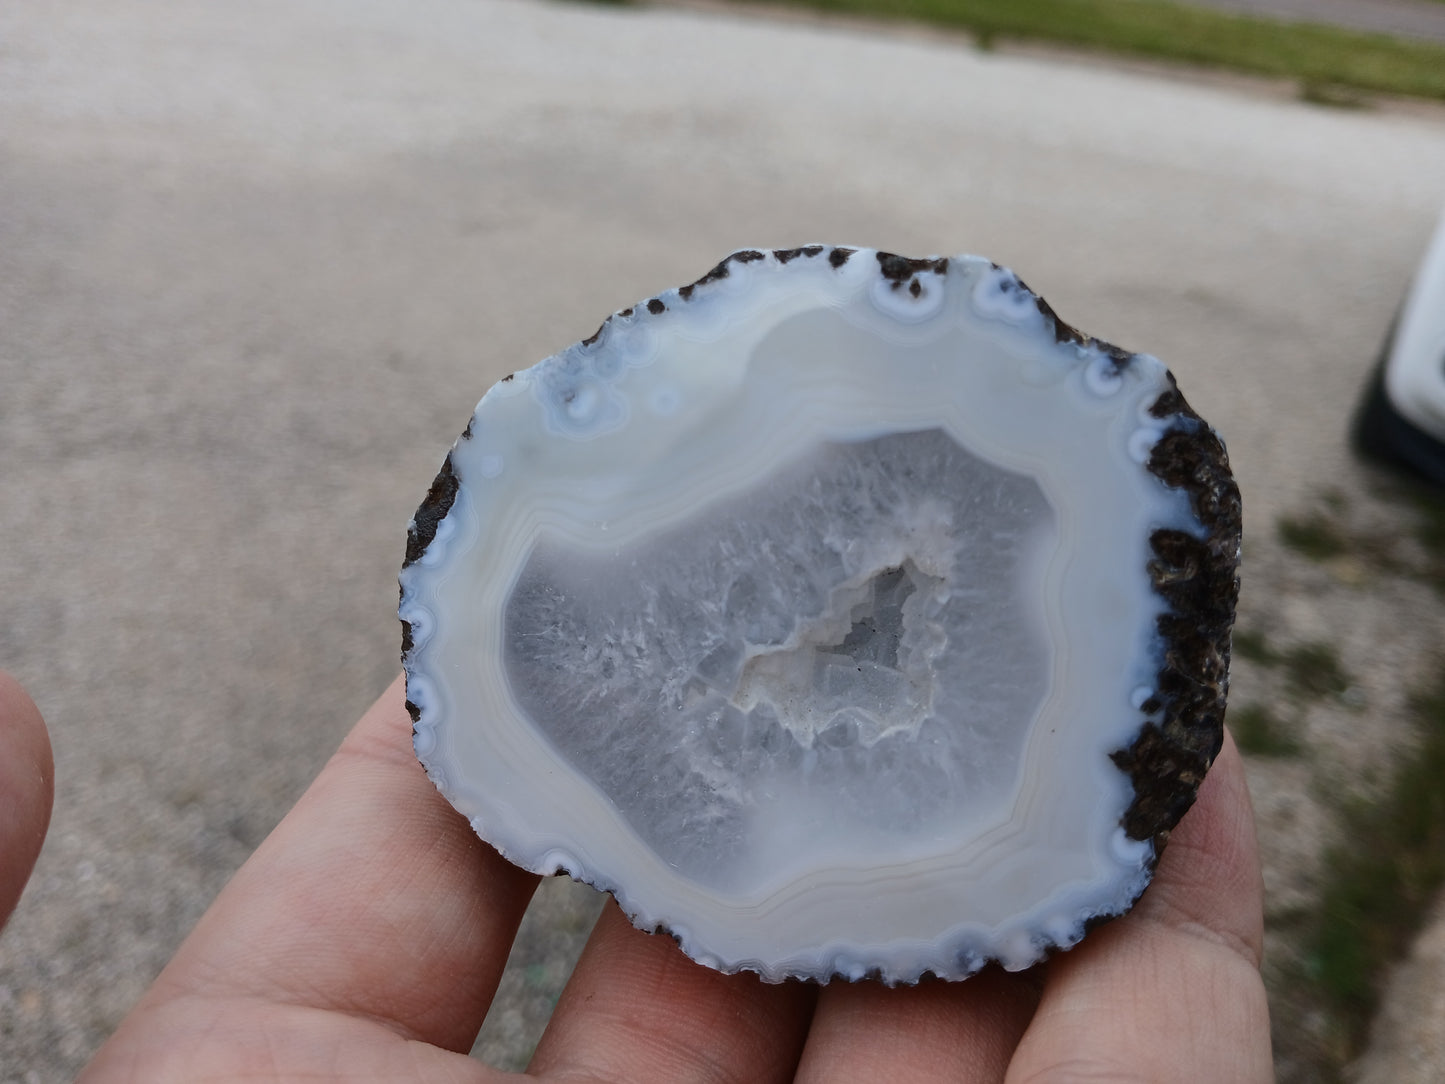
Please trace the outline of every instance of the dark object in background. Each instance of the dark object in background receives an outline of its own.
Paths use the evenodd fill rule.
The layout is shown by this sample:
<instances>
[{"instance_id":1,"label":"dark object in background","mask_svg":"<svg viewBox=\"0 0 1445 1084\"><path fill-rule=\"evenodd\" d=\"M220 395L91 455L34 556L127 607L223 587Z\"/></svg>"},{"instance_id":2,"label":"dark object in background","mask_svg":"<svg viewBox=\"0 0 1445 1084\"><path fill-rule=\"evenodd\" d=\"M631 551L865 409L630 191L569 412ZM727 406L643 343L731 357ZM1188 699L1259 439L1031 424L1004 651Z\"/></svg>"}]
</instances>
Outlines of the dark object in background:
<instances>
[{"instance_id":1,"label":"dark object in background","mask_svg":"<svg viewBox=\"0 0 1445 1084\"><path fill-rule=\"evenodd\" d=\"M1445 487L1445 214L1441 219L1401 309L1386 338L1379 363L1372 374L1354 424L1354 442L1364 454L1410 472L1438 486Z\"/></svg>"}]
</instances>

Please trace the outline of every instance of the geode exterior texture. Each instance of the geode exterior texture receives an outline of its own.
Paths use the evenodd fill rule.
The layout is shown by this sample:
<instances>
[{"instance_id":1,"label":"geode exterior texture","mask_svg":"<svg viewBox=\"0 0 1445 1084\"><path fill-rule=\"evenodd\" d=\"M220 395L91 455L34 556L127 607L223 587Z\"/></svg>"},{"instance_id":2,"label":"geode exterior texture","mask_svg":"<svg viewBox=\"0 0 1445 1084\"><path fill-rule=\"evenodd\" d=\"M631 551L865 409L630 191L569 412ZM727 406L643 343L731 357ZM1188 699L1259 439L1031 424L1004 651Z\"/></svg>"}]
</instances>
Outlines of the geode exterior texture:
<instances>
[{"instance_id":1,"label":"geode exterior texture","mask_svg":"<svg viewBox=\"0 0 1445 1084\"><path fill-rule=\"evenodd\" d=\"M1011 272L976 257L911 259L865 249L816 245L735 253L697 281L614 314L588 339L495 385L483 398L412 521L401 579L404 664L417 753L433 781L488 843L533 872L565 872L611 892L639 928L669 931L692 958L723 971L754 970L767 979L968 977L990 961L1023 969L1133 905L1221 744L1240 543L1240 503L1222 441L1186 403L1164 365L1075 332Z\"/></svg>"}]
</instances>

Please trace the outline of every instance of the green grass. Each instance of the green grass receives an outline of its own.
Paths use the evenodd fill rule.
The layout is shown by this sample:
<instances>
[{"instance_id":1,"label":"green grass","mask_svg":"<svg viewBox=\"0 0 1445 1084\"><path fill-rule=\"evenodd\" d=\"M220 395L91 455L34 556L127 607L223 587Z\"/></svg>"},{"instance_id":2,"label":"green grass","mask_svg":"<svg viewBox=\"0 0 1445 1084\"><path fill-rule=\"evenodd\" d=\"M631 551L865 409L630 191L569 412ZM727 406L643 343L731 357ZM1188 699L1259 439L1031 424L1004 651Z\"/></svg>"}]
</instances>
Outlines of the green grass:
<instances>
[{"instance_id":1,"label":"green grass","mask_svg":"<svg viewBox=\"0 0 1445 1084\"><path fill-rule=\"evenodd\" d=\"M1316 641L1299 644L1280 654L1279 663L1291 691L1302 699L1318 699L1343 693L1350 686L1350 680L1339 660L1337 650L1327 642Z\"/></svg>"},{"instance_id":2,"label":"green grass","mask_svg":"<svg viewBox=\"0 0 1445 1084\"><path fill-rule=\"evenodd\" d=\"M1300 755L1305 749L1296 735L1308 704L1325 697L1339 695L1349 688L1350 681L1332 645L1318 641L1304 642L1282 650L1272 645L1263 633L1256 630L1237 628L1233 631L1232 651L1236 656L1281 673L1288 696L1276 697L1276 704L1248 704L1230 709L1226 720L1241 750L1257 756L1280 757Z\"/></svg>"},{"instance_id":3,"label":"green grass","mask_svg":"<svg viewBox=\"0 0 1445 1084\"><path fill-rule=\"evenodd\" d=\"M1411 698L1410 711L1419 738L1381 778L1361 774L1323 786L1322 797L1335 808L1339 839L1322 854L1317 898L1299 914L1272 918L1272 927L1287 945L1268 967L1276 1049L1301 1079L1331 1083L1345 1080L1344 1067L1361 1052L1388 967L1405 953L1445 881L1445 675L1427 692ZM1328 562L1345 556L1380 577L1428 583L1445 594L1445 496L1424 486L1387 480L1375 492L1397 509L1390 525L1352 523L1347 500L1336 491L1317 494L1307 509L1276 522L1277 538L1304 559ZM1227 719L1242 747L1253 742L1255 755L1288 755L1268 751L1298 732L1309 703L1348 691L1350 680L1332 646L1314 641L1280 648L1254 630L1235 630L1234 652L1282 678L1284 694L1271 699L1270 710L1232 709Z\"/></svg>"},{"instance_id":4,"label":"green grass","mask_svg":"<svg viewBox=\"0 0 1445 1084\"><path fill-rule=\"evenodd\" d=\"M1236 628L1232 636L1232 651L1240 657L1262 666L1281 671L1288 689L1296 703L1304 703L1342 694L1350 687L1351 680L1340 661L1335 646L1323 641L1306 641L1282 650L1275 648L1260 631Z\"/></svg>"},{"instance_id":5,"label":"green grass","mask_svg":"<svg viewBox=\"0 0 1445 1084\"><path fill-rule=\"evenodd\" d=\"M1240 748L1246 753L1266 757L1285 757L1299 755L1303 750L1301 744L1284 723L1266 705L1251 704L1228 710L1227 721L1231 732Z\"/></svg>"},{"instance_id":6,"label":"green grass","mask_svg":"<svg viewBox=\"0 0 1445 1084\"><path fill-rule=\"evenodd\" d=\"M1232 652L1240 657L1265 666L1272 666L1278 664L1279 656L1262 632L1237 628L1233 629L1232 642Z\"/></svg>"},{"instance_id":7,"label":"green grass","mask_svg":"<svg viewBox=\"0 0 1445 1084\"><path fill-rule=\"evenodd\" d=\"M1348 31L1311 24L1286 24L1185 6L1161 0L769 0L774 3L840 13L904 19L972 32L985 48L1000 38L1046 41L1133 56L1162 59L1300 81L1303 97L1330 104L1358 104L1358 99L1342 89L1445 99L1445 46Z\"/></svg>"},{"instance_id":8,"label":"green grass","mask_svg":"<svg viewBox=\"0 0 1445 1084\"><path fill-rule=\"evenodd\" d=\"M1308 941L1307 976L1317 987L1329 1011L1334 1029L1351 1055L1361 1049L1379 994L1379 980L1384 964L1401 957L1416 934L1435 895L1445 881L1445 721L1445 676L1432 690L1412 703L1420 728L1420 746L1402 758L1385 793L1373 804L1358 800L1344 808L1342 842L1325 852L1325 882Z\"/></svg>"},{"instance_id":9,"label":"green grass","mask_svg":"<svg viewBox=\"0 0 1445 1084\"><path fill-rule=\"evenodd\" d=\"M1445 593L1445 495L1438 490L1422 486L1409 488L1405 497L1413 507L1417 518L1412 532L1425 554L1424 566L1420 571L1420 577L1441 593Z\"/></svg>"},{"instance_id":10,"label":"green grass","mask_svg":"<svg viewBox=\"0 0 1445 1084\"><path fill-rule=\"evenodd\" d=\"M1286 547L1312 561L1327 562L1347 555L1376 574L1407 577L1427 584L1445 595L1445 494L1426 485L1396 480L1380 493L1407 511L1407 522L1403 530L1361 529L1348 526L1344 497L1334 492L1322 493L1311 510L1281 517L1276 523L1276 536ZM1400 544L1411 538L1420 546L1417 553Z\"/></svg>"},{"instance_id":11,"label":"green grass","mask_svg":"<svg viewBox=\"0 0 1445 1084\"><path fill-rule=\"evenodd\" d=\"M1277 522L1277 531L1281 542L1309 559L1321 561L1342 555L1350 549L1349 541L1329 516L1317 512L1301 516L1284 516Z\"/></svg>"},{"instance_id":12,"label":"green grass","mask_svg":"<svg viewBox=\"0 0 1445 1084\"><path fill-rule=\"evenodd\" d=\"M1422 491L1415 494L1414 504L1419 514L1419 520L1414 533L1423 547L1434 556L1445 557L1445 497L1433 492Z\"/></svg>"}]
</instances>

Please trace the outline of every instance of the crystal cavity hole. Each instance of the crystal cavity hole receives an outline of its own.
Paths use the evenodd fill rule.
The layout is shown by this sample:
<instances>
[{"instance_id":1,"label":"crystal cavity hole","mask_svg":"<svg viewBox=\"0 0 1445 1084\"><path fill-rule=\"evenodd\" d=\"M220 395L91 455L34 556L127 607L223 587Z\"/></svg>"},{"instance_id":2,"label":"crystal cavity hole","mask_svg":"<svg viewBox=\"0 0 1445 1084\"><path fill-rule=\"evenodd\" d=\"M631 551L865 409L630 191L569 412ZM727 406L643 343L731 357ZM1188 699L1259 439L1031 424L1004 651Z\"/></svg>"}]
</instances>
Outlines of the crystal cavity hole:
<instances>
[{"instance_id":1,"label":"crystal cavity hole","mask_svg":"<svg viewBox=\"0 0 1445 1084\"><path fill-rule=\"evenodd\" d=\"M782 725L806 748L821 740L837 747L856 743L871 747L888 732L916 732L931 706L931 680L911 680L907 663L912 652L924 650L921 605L908 602L922 590L921 603L941 601L946 580L924 573L910 557L867 578L862 585L837 589L823 617L807 623L784 646L758 649L747 660L729 702L746 713L766 703Z\"/></svg>"}]
</instances>

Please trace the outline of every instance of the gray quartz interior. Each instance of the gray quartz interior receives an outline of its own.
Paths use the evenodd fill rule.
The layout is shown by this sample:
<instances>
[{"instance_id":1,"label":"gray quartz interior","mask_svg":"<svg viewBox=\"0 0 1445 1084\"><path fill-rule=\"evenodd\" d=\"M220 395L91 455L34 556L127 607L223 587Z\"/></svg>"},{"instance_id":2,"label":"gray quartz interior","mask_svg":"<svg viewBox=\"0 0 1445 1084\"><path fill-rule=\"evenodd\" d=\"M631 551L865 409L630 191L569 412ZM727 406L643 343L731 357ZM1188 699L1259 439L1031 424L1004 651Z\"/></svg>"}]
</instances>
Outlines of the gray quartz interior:
<instances>
[{"instance_id":1,"label":"gray quartz interior","mask_svg":"<svg viewBox=\"0 0 1445 1084\"><path fill-rule=\"evenodd\" d=\"M562 754L614 801L631 825L669 864L703 883L736 884L738 860L748 856L750 880L784 872L753 867L759 809L793 803L821 839L869 840L882 858L892 840L978 811L1010 794L1028 725L1047 689L1051 653L1043 629L1041 587L1029 577L1030 556L1053 536L1054 514L1034 479L987 464L935 429L823 446L742 496L715 502L680 526L603 555L550 539L537 547L521 572L506 609L507 671L519 704Z\"/></svg>"}]
</instances>

